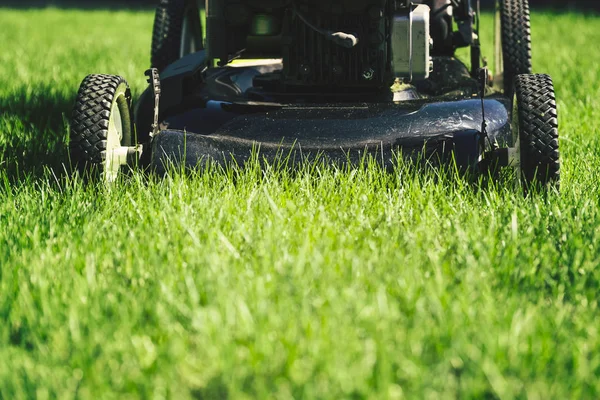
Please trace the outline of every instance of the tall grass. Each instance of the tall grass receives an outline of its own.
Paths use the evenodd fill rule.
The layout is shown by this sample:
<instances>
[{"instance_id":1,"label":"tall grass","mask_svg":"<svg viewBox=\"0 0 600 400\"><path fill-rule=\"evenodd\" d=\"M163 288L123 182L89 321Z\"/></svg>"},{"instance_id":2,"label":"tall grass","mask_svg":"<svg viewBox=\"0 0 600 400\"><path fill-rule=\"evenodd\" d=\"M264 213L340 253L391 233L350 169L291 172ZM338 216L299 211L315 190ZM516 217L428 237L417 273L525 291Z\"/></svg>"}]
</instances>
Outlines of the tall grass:
<instances>
[{"instance_id":1,"label":"tall grass","mask_svg":"<svg viewBox=\"0 0 600 400\"><path fill-rule=\"evenodd\" d=\"M138 95L144 87L152 16L148 13L60 10L0 11L0 169L0 398L482 398L597 398L600 394L600 332L597 324L600 250L598 106L600 75L594 64L599 57L600 20L578 14L534 14L535 71L554 75L561 110L562 191L524 198L519 190L503 183L483 188L446 170L421 171L401 162L393 173L384 173L372 163L353 169L311 164L293 173L283 168L260 169L257 162L242 170L211 167L187 175L174 171L162 180L134 174L111 186L87 184L62 172L66 154L68 114L80 80L88 73L101 72L125 75Z\"/></svg>"}]
</instances>

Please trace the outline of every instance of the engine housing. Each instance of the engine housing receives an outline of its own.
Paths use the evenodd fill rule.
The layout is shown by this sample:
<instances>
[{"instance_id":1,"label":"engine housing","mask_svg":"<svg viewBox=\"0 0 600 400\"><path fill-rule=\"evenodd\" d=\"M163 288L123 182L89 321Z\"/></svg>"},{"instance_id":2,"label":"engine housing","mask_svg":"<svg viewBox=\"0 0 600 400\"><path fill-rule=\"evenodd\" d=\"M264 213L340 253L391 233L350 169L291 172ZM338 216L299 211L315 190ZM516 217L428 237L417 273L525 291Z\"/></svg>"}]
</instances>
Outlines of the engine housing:
<instances>
[{"instance_id":1,"label":"engine housing","mask_svg":"<svg viewBox=\"0 0 600 400\"><path fill-rule=\"evenodd\" d=\"M385 16L390 14L389 5L386 1L364 2L349 1L345 6L331 2L309 2L298 10L314 25L332 32L342 32L354 35L359 41L353 48L345 48L333 42L313 29L298 17L294 10L288 9L285 14L282 33L283 82L287 85L307 85L326 86L331 85L351 87L389 87L394 78L392 67L391 47L387 39L391 34L391 20Z\"/></svg>"},{"instance_id":2,"label":"engine housing","mask_svg":"<svg viewBox=\"0 0 600 400\"><path fill-rule=\"evenodd\" d=\"M209 58L219 60L221 65L225 65L235 58L282 58L284 67L279 74L279 82L285 87L315 87L380 88L389 87L397 77L405 80L426 78L429 71L429 7L422 5L414 5L404 0L292 0L288 1L266 0L207 0L207 47ZM330 39L335 32L353 36L358 41L351 47L343 46Z\"/></svg>"}]
</instances>

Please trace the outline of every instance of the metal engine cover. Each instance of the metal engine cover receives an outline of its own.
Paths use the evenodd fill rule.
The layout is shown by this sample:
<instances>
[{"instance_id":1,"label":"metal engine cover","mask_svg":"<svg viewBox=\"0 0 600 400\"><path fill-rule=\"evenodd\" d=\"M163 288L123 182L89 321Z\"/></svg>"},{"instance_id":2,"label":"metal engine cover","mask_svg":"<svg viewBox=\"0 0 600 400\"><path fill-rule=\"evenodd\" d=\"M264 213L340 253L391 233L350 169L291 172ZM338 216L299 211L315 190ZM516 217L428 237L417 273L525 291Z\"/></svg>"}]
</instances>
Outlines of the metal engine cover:
<instances>
[{"instance_id":1,"label":"metal engine cover","mask_svg":"<svg viewBox=\"0 0 600 400\"><path fill-rule=\"evenodd\" d=\"M306 25L290 9L286 14L284 25L282 45L284 63L283 80L286 85L297 86L333 86L375 88L389 87L393 82L394 77L391 68L391 53L386 39L391 35L385 2L361 2L361 7L352 2L334 7L333 3L321 2L326 4L306 6L301 11L315 25L333 32L346 32L354 35L359 39L356 47L349 49L335 44Z\"/></svg>"},{"instance_id":2,"label":"metal engine cover","mask_svg":"<svg viewBox=\"0 0 600 400\"><path fill-rule=\"evenodd\" d=\"M233 58L282 58L284 65L280 82L287 87L336 87L378 89L391 85L394 79L390 41L394 1L388 0L297 0L293 3L268 0L208 0L207 17L208 29L206 39L208 58L220 60L224 64ZM316 30L345 33L357 37L359 43L353 48L341 47Z\"/></svg>"},{"instance_id":3,"label":"metal engine cover","mask_svg":"<svg viewBox=\"0 0 600 400\"><path fill-rule=\"evenodd\" d=\"M396 77L406 81L423 80L428 78L432 68L433 63L430 53L432 42L430 32L430 8L426 5L422 5L411 6L410 11L395 15L392 30L392 46L394 70Z\"/></svg>"}]
</instances>

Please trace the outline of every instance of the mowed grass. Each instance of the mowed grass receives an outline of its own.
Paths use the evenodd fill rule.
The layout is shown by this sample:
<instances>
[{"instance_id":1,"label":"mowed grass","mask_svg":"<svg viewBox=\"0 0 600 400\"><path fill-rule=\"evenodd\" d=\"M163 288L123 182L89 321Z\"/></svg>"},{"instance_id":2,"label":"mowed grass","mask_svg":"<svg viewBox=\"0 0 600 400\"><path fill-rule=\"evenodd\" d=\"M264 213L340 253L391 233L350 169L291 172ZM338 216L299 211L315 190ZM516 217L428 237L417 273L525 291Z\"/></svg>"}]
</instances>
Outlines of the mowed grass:
<instances>
[{"instance_id":1,"label":"mowed grass","mask_svg":"<svg viewBox=\"0 0 600 400\"><path fill-rule=\"evenodd\" d=\"M372 167L343 171L316 165L292 174L277 169L209 170L186 176L176 173L164 179L146 179L138 173L111 187L87 185L65 177L68 117L78 85L86 74L99 72L125 75L137 95L144 89L152 18L151 12L42 10L26 11L0 10L0 366L0 399L41 398L214 398L435 399L468 398L594 399L600 397L600 331L599 317L600 263L600 148L599 131L600 77L600 18L574 14L533 14L535 71L554 75L560 107L563 163L561 191L524 197L511 184L482 188L450 173L421 172L402 165L390 175Z\"/></svg>"}]
</instances>

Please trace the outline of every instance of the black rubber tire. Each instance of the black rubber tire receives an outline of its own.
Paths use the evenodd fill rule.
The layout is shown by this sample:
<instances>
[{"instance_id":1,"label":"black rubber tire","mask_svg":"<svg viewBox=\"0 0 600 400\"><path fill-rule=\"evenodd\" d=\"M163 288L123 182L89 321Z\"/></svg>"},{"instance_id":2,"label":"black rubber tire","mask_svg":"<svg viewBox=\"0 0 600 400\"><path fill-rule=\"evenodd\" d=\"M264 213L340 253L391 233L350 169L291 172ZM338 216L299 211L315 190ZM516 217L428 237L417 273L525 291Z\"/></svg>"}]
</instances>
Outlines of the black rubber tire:
<instances>
[{"instance_id":1,"label":"black rubber tire","mask_svg":"<svg viewBox=\"0 0 600 400\"><path fill-rule=\"evenodd\" d=\"M186 20L190 30L190 33L197 44L197 50L203 49L203 42L202 23L200 17L200 11L196 0L161 0L156 10L153 30L151 54L151 66L161 71L170 64L176 61L189 52L182 50L182 45L184 26Z\"/></svg>"},{"instance_id":2,"label":"black rubber tire","mask_svg":"<svg viewBox=\"0 0 600 400\"><path fill-rule=\"evenodd\" d=\"M531 25L529 4L529 0L500 0L501 26L502 51L504 75L503 79L505 93L511 98L514 93L510 93L514 86L515 79L519 75L532 73L532 56Z\"/></svg>"},{"instance_id":3,"label":"black rubber tire","mask_svg":"<svg viewBox=\"0 0 600 400\"><path fill-rule=\"evenodd\" d=\"M558 187L560 179L560 161L558 123L558 116L553 83L551 77L547 75L519 75L515 81L514 125L518 128L522 178L526 189L536 186L544 187L548 185Z\"/></svg>"},{"instance_id":4,"label":"black rubber tire","mask_svg":"<svg viewBox=\"0 0 600 400\"><path fill-rule=\"evenodd\" d=\"M69 144L71 165L81 172L103 173L106 157L108 130L114 104L118 106L121 118L123 135L121 142L121 146L133 146L133 127L131 109L131 92L125 79L119 76L107 75L89 75L83 81L79 89L73 110L70 125L70 140Z\"/></svg>"}]
</instances>

